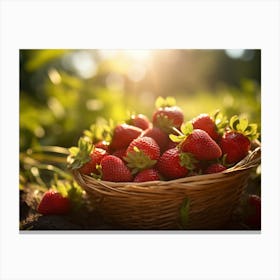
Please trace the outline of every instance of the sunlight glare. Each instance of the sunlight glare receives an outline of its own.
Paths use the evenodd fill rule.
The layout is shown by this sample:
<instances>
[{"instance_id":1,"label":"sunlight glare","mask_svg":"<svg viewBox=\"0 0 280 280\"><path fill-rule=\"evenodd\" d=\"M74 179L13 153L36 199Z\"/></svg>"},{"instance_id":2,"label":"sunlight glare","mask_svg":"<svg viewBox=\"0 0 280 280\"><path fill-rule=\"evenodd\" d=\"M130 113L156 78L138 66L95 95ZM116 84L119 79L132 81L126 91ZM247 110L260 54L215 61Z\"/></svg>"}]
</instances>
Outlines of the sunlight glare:
<instances>
[{"instance_id":1,"label":"sunlight glare","mask_svg":"<svg viewBox=\"0 0 280 280\"><path fill-rule=\"evenodd\" d=\"M243 49L226 49L225 52L227 55L229 57L233 59L238 59L242 58L243 54L244 56L245 50Z\"/></svg>"},{"instance_id":2,"label":"sunlight glare","mask_svg":"<svg viewBox=\"0 0 280 280\"><path fill-rule=\"evenodd\" d=\"M151 56L151 50L122 50L123 54L128 57L135 61L141 62L148 61Z\"/></svg>"}]
</instances>

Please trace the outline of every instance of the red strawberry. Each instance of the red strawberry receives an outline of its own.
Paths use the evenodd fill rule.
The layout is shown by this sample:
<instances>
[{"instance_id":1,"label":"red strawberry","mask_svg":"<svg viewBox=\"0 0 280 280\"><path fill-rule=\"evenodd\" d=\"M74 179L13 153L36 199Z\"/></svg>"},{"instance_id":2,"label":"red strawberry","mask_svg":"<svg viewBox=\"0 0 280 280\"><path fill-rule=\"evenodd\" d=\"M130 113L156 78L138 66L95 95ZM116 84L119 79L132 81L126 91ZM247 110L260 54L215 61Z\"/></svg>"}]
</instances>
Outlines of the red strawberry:
<instances>
[{"instance_id":1,"label":"red strawberry","mask_svg":"<svg viewBox=\"0 0 280 280\"><path fill-rule=\"evenodd\" d=\"M174 142L170 139L169 138L166 146L166 150L172 149L176 147L177 147L178 143Z\"/></svg>"},{"instance_id":2,"label":"red strawberry","mask_svg":"<svg viewBox=\"0 0 280 280\"><path fill-rule=\"evenodd\" d=\"M248 153L251 147L251 141L258 138L257 128L257 124L249 124L246 118L239 119L238 116L234 116L230 119L229 128L224 134L219 144L221 148L227 164L232 164L237 162L244 158Z\"/></svg>"},{"instance_id":3,"label":"red strawberry","mask_svg":"<svg viewBox=\"0 0 280 280\"><path fill-rule=\"evenodd\" d=\"M181 144L180 149L181 147L181 151L193 154L197 160L212 160L218 158L222 155L222 152L220 148L216 142L204 131L199 129L194 129L185 139Z\"/></svg>"},{"instance_id":4,"label":"red strawberry","mask_svg":"<svg viewBox=\"0 0 280 280\"><path fill-rule=\"evenodd\" d=\"M260 229L261 227L261 199L259 196L250 194L248 197L247 203L247 207L245 215L245 223L250 227L254 229Z\"/></svg>"},{"instance_id":5,"label":"red strawberry","mask_svg":"<svg viewBox=\"0 0 280 280\"><path fill-rule=\"evenodd\" d=\"M150 121L149 120L145 115L141 114L136 114L138 115L131 115L130 119L128 120L128 124L129 124L142 129L143 130L144 130L148 129L151 125Z\"/></svg>"},{"instance_id":6,"label":"red strawberry","mask_svg":"<svg viewBox=\"0 0 280 280\"><path fill-rule=\"evenodd\" d=\"M138 182L155 181L160 180L160 176L157 170L155 169L146 169L142 171L141 171L135 176L134 181L134 182Z\"/></svg>"},{"instance_id":7,"label":"red strawberry","mask_svg":"<svg viewBox=\"0 0 280 280\"><path fill-rule=\"evenodd\" d=\"M153 114L152 121L153 121L153 125L160 128L166 132L168 133L172 132L172 128L174 127L178 129L182 124L184 120L184 116L182 110L177 106L175 106L176 102L174 98L167 97L166 99L161 98L160 96L156 101L156 105L157 109Z\"/></svg>"},{"instance_id":8,"label":"red strawberry","mask_svg":"<svg viewBox=\"0 0 280 280\"><path fill-rule=\"evenodd\" d=\"M60 215L69 213L70 209L70 201L68 197L63 197L59 192L52 190L48 190L43 196L38 206L37 210L40 214L47 215Z\"/></svg>"},{"instance_id":9,"label":"red strawberry","mask_svg":"<svg viewBox=\"0 0 280 280\"><path fill-rule=\"evenodd\" d=\"M106 155L107 155L107 153L104 149L97 148L90 142L84 138L80 138L78 143L78 147L71 147L69 150L70 154L67 159L69 168L78 170L82 173L88 175L92 173L96 173L97 169L96 170L96 165L100 164L101 159Z\"/></svg>"},{"instance_id":10,"label":"red strawberry","mask_svg":"<svg viewBox=\"0 0 280 280\"><path fill-rule=\"evenodd\" d=\"M96 166L99 165L103 157L108 154L105 150L99 148L95 148L90 155L90 160L83 165L83 166L79 168L79 172L86 175L90 175L92 173L97 173L97 171Z\"/></svg>"},{"instance_id":11,"label":"red strawberry","mask_svg":"<svg viewBox=\"0 0 280 280\"><path fill-rule=\"evenodd\" d=\"M111 155L107 155L101 160L100 167L101 165L102 180L106 181L117 182L127 182L132 181L133 178L131 172L121 159L115 156Z\"/></svg>"},{"instance_id":12,"label":"red strawberry","mask_svg":"<svg viewBox=\"0 0 280 280\"><path fill-rule=\"evenodd\" d=\"M230 164L235 163L239 161L245 157L248 153L250 149L251 145L251 143L249 139L241 133L233 131L227 131L223 136L219 144L221 148L224 155L226 155L226 163Z\"/></svg>"},{"instance_id":13,"label":"red strawberry","mask_svg":"<svg viewBox=\"0 0 280 280\"><path fill-rule=\"evenodd\" d=\"M94 144L95 148L99 148L104 150L108 152L109 151L109 147L110 143L106 141L100 141Z\"/></svg>"},{"instance_id":14,"label":"red strawberry","mask_svg":"<svg viewBox=\"0 0 280 280\"><path fill-rule=\"evenodd\" d=\"M166 151L162 154L156 166L156 167L160 174L162 174L165 178L169 180L184 177L188 174L189 170L188 167L189 165L191 170L192 160L191 156L185 153L180 153L180 152L177 148L173 148Z\"/></svg>"},{"instance_id":15,"label":"red strawberry","mask_svg":"<svg viewBox=\"0 0 280 280\"><path fill-rule=\"evenodd\" d=\"M111 154L115 156L116 156L121 159L123 160L126 154L126 148L121 149L117 150Z\"/></svg>"},{"instance_id":16,"label":"red strawberry","mask_svg":"<svg viewBox=\"0 0 280 280\"><path fill-rule=\"evenodd\" d=\"M126 155L123 159L127 162L127 166L132 169L133 169L133 173L135 173L141 170L147 169L151 167L156 163L159 158L160 154L160 149L158 145L155 140L149 137L141 137L132 141L128 147L126 151Z\"/></svg>"},{"instance_id":17,"label":"red strawberry","mask_svg":"<svg viewBox=\"0 0 280 280\"><path fill-rule=\"evenodd\" d=\"M166 148L167 144L169 140L168 134L167 134L160 129L161 128L154 127L150 127L143 132L141 136L144 137L150 137L154 139L156 141L160 148L161 152L163 152Z\"/></svg>"},{"instance_id":18,"label":"red strawberry","mask_svg":"<svg viewBox=\"0 0 280 280\"><path fill-rule=\"evenodd\" d=\"M126 124L121 124L116 126L113 132L112 140L110 146L110 147L112 150L116 150L120 149L125 148L130 144L130 142L138 137L139 137L143 130L137 127Z\"/></svg>"},{"instance_id":19,"label":"red strawberry","mask_svg":"<svg viewBox=\"0 0 280 280\"><path fill-rule=\"evenodd\" d=\"M195 129L199 129L203 130L208 133L211 138L216 141L219 139L219 135L217 131L216 125L213 119L207 114L200 114L200 115L192 120L193 128Z\"/></svg>"},{"instance_id":20,"label":"red strawberry","mask_svg":"<svg viewBox=\"0 0 280 280\"><path fill-rule=\"evenodd\" d=\"M227 169L226 167L221 164L217 163L214 163L212 164L206 168L205 173L206 174L218 173L223 171Z\"/></svg>"}]
</instances>

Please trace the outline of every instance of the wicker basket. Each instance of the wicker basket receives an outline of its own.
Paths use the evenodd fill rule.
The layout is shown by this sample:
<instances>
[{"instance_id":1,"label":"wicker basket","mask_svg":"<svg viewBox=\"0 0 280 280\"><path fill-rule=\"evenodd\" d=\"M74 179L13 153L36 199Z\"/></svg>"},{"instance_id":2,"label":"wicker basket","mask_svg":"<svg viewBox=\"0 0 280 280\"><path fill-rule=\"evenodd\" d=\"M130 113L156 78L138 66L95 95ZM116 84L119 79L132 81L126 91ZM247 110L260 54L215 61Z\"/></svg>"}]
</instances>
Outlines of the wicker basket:
<instances>
[{"instance_id":1,"label":"wicker basket","mask_svg":"<svg viewBox=\"0 0 280 280\"><path fill-rule=\"evenodd\" d=\"M182 206L188 201L188 209L186 229L224 229L225 225L230 221L233 211L238 204L242 193L247 183L251 169L259 164L261 160L261 148L257 147L254 151L250 152L247 157L231 168L221 173L193 176L183 178L169 181L156 181L140 183L116 183L97 180L89 176L80 174L78 171L74 171L73 175L75 179L84 189L90 196L105 219L109 222L114 224L119 229L178 229L182 228Z\"/></svg>"}]
</instances>

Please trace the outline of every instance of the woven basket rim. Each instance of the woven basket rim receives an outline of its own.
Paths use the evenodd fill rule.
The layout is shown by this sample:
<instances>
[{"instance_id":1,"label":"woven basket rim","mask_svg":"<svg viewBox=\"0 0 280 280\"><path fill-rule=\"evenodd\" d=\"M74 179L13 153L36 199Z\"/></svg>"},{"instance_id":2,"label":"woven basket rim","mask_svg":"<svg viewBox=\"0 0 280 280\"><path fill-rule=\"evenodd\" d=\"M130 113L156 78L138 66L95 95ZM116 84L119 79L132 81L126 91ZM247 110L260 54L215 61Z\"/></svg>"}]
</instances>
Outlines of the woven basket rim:
<instances>
[{"instance_id":1,"label":"woven basket rim","mask_svg":"<svg viewBox=\"0 0 280 280\"><path fill-rule=\"evenodd\" d=\"M222 172L210 174L205 174L190 176L172 180L164 181L159 180L155 181L137 182L116 182L106 181L94 178L88 175L81 174L78 170L72 170L72 174L76 177L80 177L89 179L90 181L95 183L99 185L103 185L105 187L128 187L132 186L145 187L153 185L154 186L159 186L164 187L176 183L185 183L197 181L202 181L207 182L207 178L212 180L216 179L219 180L223 178L226 178L228 174L232 174L237 173L246 172L250 169L260 164L261 160L261 147L259 143L256 148L252 151L243 159L232 167Z\"/></svg>"}]
</instances>

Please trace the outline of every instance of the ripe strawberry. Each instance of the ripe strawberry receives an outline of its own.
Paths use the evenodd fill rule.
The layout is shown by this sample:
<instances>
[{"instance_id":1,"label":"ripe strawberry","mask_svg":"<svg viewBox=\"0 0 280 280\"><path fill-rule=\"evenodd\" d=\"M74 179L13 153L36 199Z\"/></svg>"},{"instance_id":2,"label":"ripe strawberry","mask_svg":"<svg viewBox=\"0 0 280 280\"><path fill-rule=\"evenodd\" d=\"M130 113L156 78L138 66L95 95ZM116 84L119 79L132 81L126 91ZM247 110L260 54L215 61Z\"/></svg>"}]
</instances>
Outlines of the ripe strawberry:
<instances>
[{"instance_id":1,"label":"ripe strawberry","mask_svg":"<svg viewBox=\"0 0 280 280\"><path fill-rule=\"evenodd\" d=\"M97 148L90 142L89 142L83 138L80 138L78 143L78 147L71 147L69 150L70 154L67 159L68 163L68 167L72 169L77 169L82 173L88 175L92 173L96 173L97 169L96 170L96 165L100 164L101 159L108 153L104 150L99 148Z\"/></svg>"},{"instance_id":2,"label":"ripe strawberry","mask_svg":"<svg viewBox=\"0 0 280 280\"><path fill-rule=\"evenodd\" d=\"M222 155L222 152L220 148L216 142L204 131L199 129L194 129L183 141L180 145L180 147L181 151L193 154L197 160L212 160L218 158Z\"/></svg>"},{"instance_id":3,"label":"ripe strawberry","mask_svg":"<svg viewBox=\"0 0 280 280\"><path fill-rule=\"evenodd\" d=\"M68 197L63 197L59 192L52 190L48 190L43 196L38 206L37 210L40 214L47 215L60 215L69 213L71 207L70 206L70 201Z\"/></svg>"},{"instance_id":4,"label":"ripe strawberry","mask_svg":"<svg viewBox=\"0 0 280 280\"><path fill-rule=\"evenodd\" d=\"M176 128L180 128L184 120L184 116L182 110L177 106L175 106L176 102L174 98L167 97L166 99L161 98L160 96L156 101L156 105L157 109L153 114L152 121L153 121L153 125L160 128L166 132L168 133L172 132L172 128L174 127Z\"/></svg>"},{"instance_id":5,"label":"ripe strawberry","mask_svg":"<svg viewBox=\"0 0 280 280\"><path fill-rule=\"evenodd\" d=\"M174 142L170 139L169 138L166 146L166 150L172 149L176 147L177 147L178 143Z\"/></svg>"},{"instance_id":6,"label":"ripe strawberry","mask_svg":"<svg viewBox=\"0 0 280 280\"><path fill-rule=\"evenodd\" d=\"M143 137L150 137L154 139L156 141L160 148L161 152L163 152L166 148L167 144L169 140L168 134L164 132L159 128L155 127L151 127L147 129L140 135Z\"/></svg>"},{"instance_id":7,"label":"ripe strawberry","mask_svg":"<svg viewBox=\"0 0 280 280\"><path fill-rule=\"evenodd\" d=\"M227 169L226 167L221 164L217 163L212 163L214 164L209 165L206 169L204 173L207 174L218 173L223 171Z\"/></svg>"},{"instance_id":8,"label":"ripe strawberry","mask_svg":"<svg viewBox=\"0 0 280 280\"><path fill-rule=\"evenodd\" d=\"M244 158L248 153L251 147L251 141L258 137L257 128L257 124L248 124L248 119L240 119L236 116L233 116L230 121L230 126L228 130L224 134L222 138L219 143L223 153L225 156L225 160L227 164L232 164L237 162Z\"/></svg>"},{"instance_id":9,"label":"ripe strawberry","mask_svg":"<svg viewBox=\"0 0 280 280\"><path fill-rule=\"evenodd\" d=\"M200 114L200 115L192 120L193 128L195 129L199 129L203 130L208 133L211 138L216 141L218 140L219 136L218 132L217 131L216 125L213 119L207 114Z\"/></svg>"},{"instance_id":10,"label":"ripe strawberry","mask_svg":"<svg viewBox=\"0 0 280 280\"><path fill-rule=\"evenodd\" d=\"M261 227L261 199L259 196L250 194L248 197L247 203L247 207L245 213L245 223L250 227L254 229L260 229Z\"/></svg>"},{"instance_id":11,"label":"ripe strawberry","mask_svg":"<svg viewBox=\"0 0 280 280\"><path fill-rule=\"evenodd\" d=\"M126 154L126 148L124 148L122 149L117 150L111 155L113 155L123 160L124 160L124 158Z\"/></svg>"},{"instance_id":12,"label":"ripe strawberry","mask_svg":"<svg viewBox=\"0 0 280 280\"><path fill-rule=\"evenodd\" d=\"M95 148L99 148L104 150L108 152L109 152L109 147L110 143L106 141L102 140L104 141L100 141L94 144Z\"/></svg>"},{"instance_id":13,"label":"ripe strawberry","mask_svg":"<svg viewBox=\"0 0 280 280\"><path fill-rule=\"evenodd\" d=\"M155 181L160 180L160 176L157 170L152 168L150 169L146 169L142 171L141 171L135 176L134 181L134 182L138 182Z\"/></svg>"},{"instance_id":14,"label":"ripe strawberry","mask_svg":"<svg viewBox=\"0 0 280 280\"><path fill-rule=\"evenodd\" d=\"M120 182L127 182L132 181L133 178L131 172L121 159L115 156L111 155L107 155L102 159L100 164L102 177L101 177L103 181Z\"/></svg>"},{"instance_id":15,"label":"ripe strawberry","mask_svg":"<svg viewBox=\"0 0 280 280\"><path fill-rule=\"evenodd\" d=\"M98 148L94 148L94 149L90 155L90 160L83 165L83 166L79 168L79 172L86 175L90 175L92 173L97 173L97 171L96 166L99 165L103 157L108 154L105 150Z\"/></svg>"},{"instance_id":16,"label":"ripe strawberry","mask_svg":"<svg viewBox=\"0 0 280 280\"><path fill-rule=\"evenodd\" d=\"M113 132L112 140L110 145L110 149L112 150L116 150L120 149L125 148L131 143L131 141L139 137L143 130L137 127L126 124L121 124L116 126Z\"/></svg>"},{"instance_id":17,"label":"ripe strawberry","mask_svg":"<svg viewBox=\"0 0 280 280\"><path fill-rule=\"evenodd\" d=\"M188 174L189 170L193 168L192 156L186 153L180 153L180 152L177 148L173 148L166 151L162 154L156 166L156 167L160 174L162 174L165 178L169 180L184 177Z\"/></svg>"},{"instance_id":18,"label":"ripe strawberry","mask_svg":"<svg viewBox=\"0 0 280 280\"><path fill-rule=\"evenodd\" d=\"M149 137L139 137L131 142L126 151L126 155L123 159L127 162L127 166L132 169L133 174L134 174L141 170L147 169L151 167L156 163L159 158L160 154L160 149L158 145L155 140Z\"/></svg>"},{"instance_id":19,"label":"ripe strawberry","mask_svg":"<svg viewBox=\"0 0 280 280\"><path fill-rule=\"evenodd\" d=\"M143 129L141 130L145 130L148 129L151 125L150 121L149 120L146 115L140 114L136 114L138 115L131 115L130 119L126 122L130 125L134 125L133 126Z\"/></svg>"},{"instance_id":20,"label":"ripe strawberry","mask_svg":"<svg viewBox=\"0 0 280 280\"><path fill-rule=\"evenodd\" d=\"M226 155L226 163L229 164L235 163L239 161L245 157L248 153L250 149L251 145L250 140L242 134L238 132L231 131L227 131L223 136L220 142L220 146L224 155Z\"/></svg>"}]
</instances>

